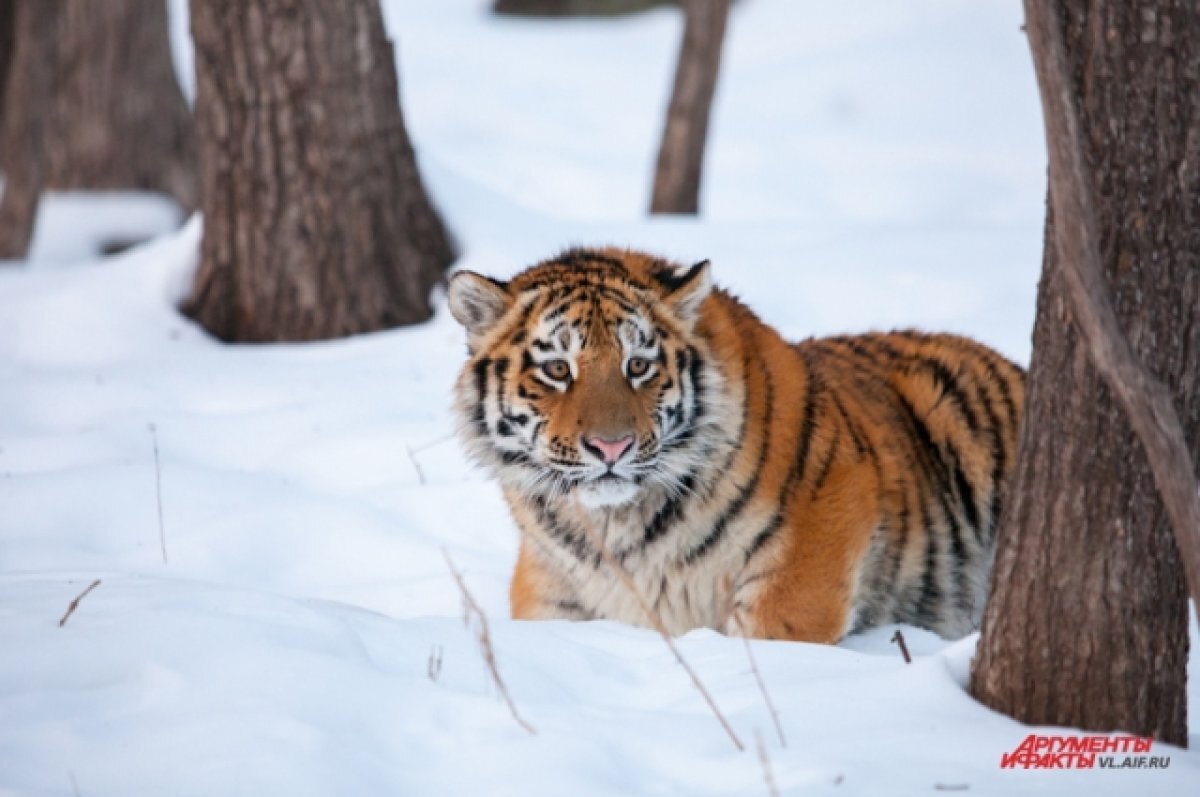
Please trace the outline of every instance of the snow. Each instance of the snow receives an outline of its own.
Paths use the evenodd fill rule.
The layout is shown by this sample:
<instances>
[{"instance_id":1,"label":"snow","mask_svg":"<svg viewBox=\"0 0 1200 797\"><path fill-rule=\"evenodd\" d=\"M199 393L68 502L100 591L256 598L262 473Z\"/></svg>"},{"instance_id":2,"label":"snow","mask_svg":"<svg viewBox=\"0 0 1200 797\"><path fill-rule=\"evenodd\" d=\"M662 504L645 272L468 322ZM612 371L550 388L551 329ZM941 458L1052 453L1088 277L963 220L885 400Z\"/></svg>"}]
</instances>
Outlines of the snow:
<instances>
[{"instance_id":1,"label":"snow","mask_svg":"<svg viewBox=\"0 0 1200 797\"><path fill-rule=\"evenodd\" d=\"M998 762L1032 730L974 703L964 690L975 637L949 643L917 628L902 628L916 661L907 666L890 640L896 627L874 629L834 647L755 641L754 654L783 722L788 746L780 746L740 641L697 630L678 642L750 751L738 753L657 636L614 623L519 623L507 619L506 590L517 534L496 488L466 462L450 436L449 389L464 354L462 333L443 308L428 325L311 345L222 346L176 312L194 270L202 223L144 195L61 195L48 198L29 263L0 268L0 507L0 795L767 794L753 738L760 733L782 793L919 794L966 787L968 794L1183 794L1200 782L1200 755L1156 744L1172 761L1167 771L1005 771ZM715 276L790 337L906 325L964 331L1026 361L1040 259L1045 165L1037 102L1016 2L746 0L736 5L717 102L700 219L646 219L649 183L680 23L669 9L621 20L547 23L489 18L484 0L391 0L384 9L397 43L404 108L425 178L463 250L459 266L503 276L568 244L615 242L714 262ZM534 737L515 724L489 677L442 553L451 555L489 617L500 672ZM154 237L122 255L100 257L103 240ZM1200 716L1200 654L1191 655L1190 716ZM176 1L177 64L192 63ZM68 603L96 578L102 580L60 629Z\"/></svg>"}]
</instances>

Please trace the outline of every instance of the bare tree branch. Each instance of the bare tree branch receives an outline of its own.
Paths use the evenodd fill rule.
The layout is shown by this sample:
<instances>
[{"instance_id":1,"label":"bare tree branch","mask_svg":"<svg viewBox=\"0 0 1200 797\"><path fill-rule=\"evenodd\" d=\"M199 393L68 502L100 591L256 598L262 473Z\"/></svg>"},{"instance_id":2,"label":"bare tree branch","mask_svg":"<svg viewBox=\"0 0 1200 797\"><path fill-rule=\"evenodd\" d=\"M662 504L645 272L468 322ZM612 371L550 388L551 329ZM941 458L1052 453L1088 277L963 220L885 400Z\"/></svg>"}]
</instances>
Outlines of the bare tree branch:
<instances>
[{"instance_id":1,"label":"bare tree branch","mask_svg":"<svg viewBox=\"0 0 1200 797\"><path fill-rule=\"evenodd\" d=\"M1092 176L1085 157L1079 119L1065 53L1057 3L1024 0L1026 24L1043 106L1050 163L1050 196L1055 219L1055 243L1073 315L1094 365L1119 401L1142 444L1172 526L1194 603L1200 607L1200 495L1184 432L1167 389L1145 369L1123 335L1103 282L1097 212L1094 206Z\"/></svg>"}]
</instances>

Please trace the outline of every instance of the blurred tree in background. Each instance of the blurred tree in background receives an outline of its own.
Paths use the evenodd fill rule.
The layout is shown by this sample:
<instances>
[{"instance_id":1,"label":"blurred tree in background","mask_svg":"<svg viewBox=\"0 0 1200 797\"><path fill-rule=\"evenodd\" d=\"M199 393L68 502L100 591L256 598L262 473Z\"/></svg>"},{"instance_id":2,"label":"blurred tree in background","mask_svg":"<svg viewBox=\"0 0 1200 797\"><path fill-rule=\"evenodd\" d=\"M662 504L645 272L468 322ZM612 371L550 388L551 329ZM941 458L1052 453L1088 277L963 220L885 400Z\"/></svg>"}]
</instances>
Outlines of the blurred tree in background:
<instances>
[{"instance_id":1,"label":"blurred tree in background","mask_svg":"<svg viewBox=\"0 0 1200 797\"><path fill-rule=\"evenodd\" d=\"M730 0L684 0L685 25L675 73L674 84L657 161L650 209L652 213L694 214L698 212L701 175L711 106L717 80Z\"/></svg>"},{"instance_id":2,"label":"blurred tree in background","mask_svg":"<svg viewBox=\"0 0 1200 797\"><path fill-rule=\"evenodd\" d=\"M0 257L23 258L31 236L42 189L109 190L145 190L168 194L188 212L197 204L191 117L176 79L171 58L165 1L157 0L0 0L0 45L8 44L0 55L2 118L0 125L0 166L5 174L4 198L0 203Z\"/></svg>"},{"instance_id":3,"label":"blurred tree in background","mask_svg":"<svg viewBox=\"0 0 1200 797\"><path fill-rule=\"evenodd\" d=\"M424 190L401 113L393 51L385 31L378 0L238 0L191 0L191 19L197 73L196 118L202 167L200 201L205 220L199 271L185 311L218 338L233 341L293 341L338 337L421 321L431 316L429 293L453 258L451 241Z\"/></svg>"},{"instance_id":4,"label":"blurred tree in background","mask_svg":"<svg viewBox=\"0 0 1200 797\"><path fill-rule=\"evenodd\" d=\"M1026 18L1046 111L1051 162L1051 196L1023 427L1009 498L999 527L996 560L978 653L971 672L971 692L985 704L1027 723L1137 733L1186 747L1188 604L1183 563L1159 492L1164 482L1132 429L1129 405L1117 401L1110 370L1101 375L1094 330L1084 336L1078 286L1068 275L1086 267L1103 283L1115 309L1110 340L1122 332L1145 369L1162 384L1179 418L1183 466L1173 471L1193 498L1200 450L1200 14L1191 0L1141 0L1135 3L1103 3L1090 0L1026 0Z\"/></svg>"}]
</instances>

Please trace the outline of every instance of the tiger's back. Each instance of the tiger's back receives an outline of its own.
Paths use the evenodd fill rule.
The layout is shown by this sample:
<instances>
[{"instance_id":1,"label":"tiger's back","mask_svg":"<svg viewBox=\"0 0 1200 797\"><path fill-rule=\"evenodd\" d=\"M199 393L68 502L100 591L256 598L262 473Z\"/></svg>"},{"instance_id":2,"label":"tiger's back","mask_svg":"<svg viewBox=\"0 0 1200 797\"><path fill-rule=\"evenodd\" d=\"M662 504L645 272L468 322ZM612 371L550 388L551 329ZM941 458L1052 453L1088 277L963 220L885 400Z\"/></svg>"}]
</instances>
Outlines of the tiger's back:
<instances>
[{"instance_id":1,"label":"tiger's back","mask_svg":"<svg viewBox=\"0 0 1200 797\"><path fill-rule=\"evenodd\" d=\"M574 249L503 284L470 274L451 281L451 308L468 329L471 357L455 390L463 437L474 456L498 477L523 537L510 594L516 618L612 618L646 626L648 619L600 554L602 546L613 555L673 633L704 625L754 636L832 642L854 629L894 620L917 623L951 637L971 630L981 610L1005 479L1013 460L1024 392L1021 369L968 338L908 332L816 339L790 345L738 301L708 284L707 264L685 268L634 251Z\"/></svg>"}]
</instances>

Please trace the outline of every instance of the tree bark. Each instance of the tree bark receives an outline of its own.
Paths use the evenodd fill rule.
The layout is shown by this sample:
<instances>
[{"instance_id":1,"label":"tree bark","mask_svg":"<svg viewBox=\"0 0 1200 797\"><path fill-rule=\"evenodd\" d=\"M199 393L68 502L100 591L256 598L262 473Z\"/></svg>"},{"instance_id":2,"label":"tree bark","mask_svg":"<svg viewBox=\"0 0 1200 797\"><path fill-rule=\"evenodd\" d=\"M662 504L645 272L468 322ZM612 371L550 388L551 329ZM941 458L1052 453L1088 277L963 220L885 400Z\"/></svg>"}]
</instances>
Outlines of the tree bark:
<instances>
[{"instance_id":1,"label":"tree bark","mask_svg":"<svg viewBox=\"0 0 1200 797\"><path fill-rule=\"evenodd\" d=\"M92 190L144 190L166 193L189 212L196 204L194 149L191 116L178 85L171 60L166 7L162 0L0 0L0 164L5 176L4 198L0 202L0 258L25 258L33 230L41 191L45 188Z\"/></svg>"},{"instance_id":2,"label":"tree bark","mask_svg":"<svg viewBox=\"0 0 1200 797\"><path fill-rule=\"evenodd\" d=\"M1182 558L1191 596L1200 606L1200 494L1185 436L1168 390L1141 365L1122 333L1104 285L1090 171L1084 159L1083 143L1056 11L1052 6L1025 0L1027 24L1045 114L1050 165L1050 197L1056 218L1067 220L1057 225L1054 244L1076 325L1088 347L1091 360L1123 408L1146 453Z\"/></svg>"},{"instance_id":3,"label":"tree bark","mask_svg":"<svg viewBox=\"0 0 1200 797\"><path fill-rule=\"evenodd\" d=\"M60 58L54 60L58 72L48 117L46 147L46 187L83 190L144 190L164 193L174 198L187 212L196 208L195 146L191 115L176 78L171 55L166 0L65 0L58 32Z\"/></svg>"},{"instance_id":4,"label":"tree bark","mask_svg":"<svg viewBox=\"0 0 1200 797\"><path fill-rule=\"evenodd\" d=\"M218 337L230 341L308 340L343 336L424 320L430 316L429 292L453 257L449 239L424 190L401 115L392 47L386 36L377 0L349 0L334 4L313 0L192 0L191 17L197 64L196 114L202 164L201 205L205 220L200 267L185 311Z\"/></svg>"},{"instance_id":5,"label":"tree bark","mask_svg":"<svg viewBox=\"0 0 1200 797\"><path fill-rule=\"evenodd\" d=\"M1080 225L1077 212L1058 218L1059 202L1050 203L1024 423L1008 506L1002 518L989 600L970 688L979 700L1024 722L1132 732L1186 746L1187 593L1179 554L1143 448L1109 387L1093 365L1072 308L1064 267L1056 245L1058 224ZM1185 0L1148 0L1129 4L1062 0L1055 3L1091 186L1104 281L1121 327L1144 366L1168 388L1182 424L1193 472L1200 457L1200 249L1196 197L1200 195L1200 18Z\"/></svg>"},{"instance_id":6,"label":"tree bark","mask_svg":"<svg viewBox=\"0 0 1200 797\"><path fill-rule=\"evenodd\" d=\"M8 70L11 64L15 40L15 0L0 0L0 108L4 107L4 96L7 83ZM2 170L4 162L2 153L0 153L0 170Z\"/></svg>"},{"instance_id":7,"label":"tree bark","mask_svg":"<svg viewBox=\"0 0 1200 797\"><path fill-rule=\"evenodd\" d=\"M23 259L26 255L33 233L40 196L45 178L45 140L48 107L46 99L54 93L55 64L59 45L57 30L62 11L62 0L21 0L12 6L14 46L8 68L7 88L4 92L3 116L0 120L0 156L4 162L4 185L0 203L0 260Z\"/></svg>"},{"instance_id":8,"label":"tree bark","mask_svg":"<svg viewBox=\"0 0 1200 797\"><path fill-rule=\"evenodd\" d=\"M673 91L658 157L650 212L692 214L698 213L701 176L710 111L720 64L721 51L729 8L729 0L685 0L685 29L677 63Z\"/></svg>"}]
</instances>

